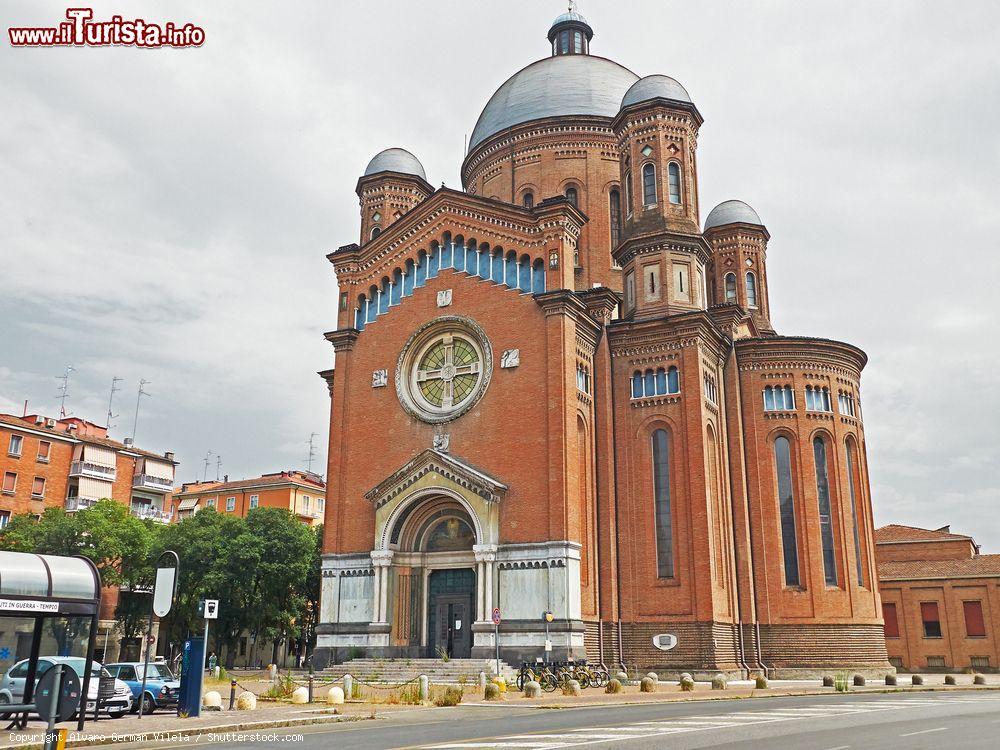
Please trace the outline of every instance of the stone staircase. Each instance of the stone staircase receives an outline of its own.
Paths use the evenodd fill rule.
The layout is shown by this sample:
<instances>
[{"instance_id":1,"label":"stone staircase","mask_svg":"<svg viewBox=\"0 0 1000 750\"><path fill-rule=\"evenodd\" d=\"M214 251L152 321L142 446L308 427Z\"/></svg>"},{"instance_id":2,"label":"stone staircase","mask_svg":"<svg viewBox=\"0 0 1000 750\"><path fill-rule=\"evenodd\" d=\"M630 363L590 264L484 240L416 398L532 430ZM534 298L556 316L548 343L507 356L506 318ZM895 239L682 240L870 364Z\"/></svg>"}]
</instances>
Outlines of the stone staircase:
<instances>
[{"instance_id":1,"label":"stone staircase","mask_svg":"<svg viewBox=\"0 0 1000 750\"><path fill-rule=\"evenodd\" d=\"M406 682L422 674L427 675L431 683L444 684L457 684L463 681L471 685L478 682L480 672L484 672L490 677L496 672L496 661L492 659L451 659L447 660L427 658L398 658L394 659L359 658L337 665L332 665L316 674L324 678L337 679L348 673L364 682L397 684ZM512 677L516 671L502 660L499 668L504 677Z\"/></svg>"}]
</instances>

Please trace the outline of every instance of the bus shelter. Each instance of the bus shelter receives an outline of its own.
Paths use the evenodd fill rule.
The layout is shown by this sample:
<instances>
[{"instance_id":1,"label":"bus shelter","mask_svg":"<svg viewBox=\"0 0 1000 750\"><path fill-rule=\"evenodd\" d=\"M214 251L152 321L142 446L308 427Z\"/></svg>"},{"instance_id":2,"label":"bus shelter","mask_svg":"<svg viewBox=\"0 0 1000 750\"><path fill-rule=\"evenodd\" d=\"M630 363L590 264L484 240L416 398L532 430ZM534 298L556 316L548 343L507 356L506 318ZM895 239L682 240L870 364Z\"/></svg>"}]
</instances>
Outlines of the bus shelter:
<instances>
[{"instance_id":1,"label":"bus shelter","mask_svg":"<svg viewBox=\"0 0 1000 750\"><path fill-rule=\"evenodd\" d=\"M11 666L28 659L20 704L12 700L8 706L0 705L0 714L21 714L14 722L24 726L28 713L35 713L34 693L38 675L37 668L40 656L81 657L85 659L80 708L78 712L78 731L83 729L90 684L100 605L101 576L91 560L83 557L71 557L0 551L0 673L6 673Z\"/></svg>"}]
</instances>

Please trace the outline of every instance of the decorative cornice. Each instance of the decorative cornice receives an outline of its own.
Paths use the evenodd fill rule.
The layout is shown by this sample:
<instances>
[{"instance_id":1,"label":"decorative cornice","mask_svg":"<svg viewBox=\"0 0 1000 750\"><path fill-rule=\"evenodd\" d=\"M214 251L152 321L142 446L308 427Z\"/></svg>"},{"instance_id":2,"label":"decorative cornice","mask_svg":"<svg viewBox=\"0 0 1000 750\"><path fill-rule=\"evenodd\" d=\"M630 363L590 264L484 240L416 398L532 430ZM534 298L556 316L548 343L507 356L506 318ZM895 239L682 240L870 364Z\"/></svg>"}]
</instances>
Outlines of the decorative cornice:
<instances>
[{"instance_id":1,"label":"decorative cornice","mask_svg":"<svg viewBox=\"0 0 1000 750\"><path fill-rule=\"evenodd\" d=\"M348 351L352 349L360 333L359 329L353 328L345 328L325 333L323 337L333 345L335 352Z\"/></svg>"}]
</instances>

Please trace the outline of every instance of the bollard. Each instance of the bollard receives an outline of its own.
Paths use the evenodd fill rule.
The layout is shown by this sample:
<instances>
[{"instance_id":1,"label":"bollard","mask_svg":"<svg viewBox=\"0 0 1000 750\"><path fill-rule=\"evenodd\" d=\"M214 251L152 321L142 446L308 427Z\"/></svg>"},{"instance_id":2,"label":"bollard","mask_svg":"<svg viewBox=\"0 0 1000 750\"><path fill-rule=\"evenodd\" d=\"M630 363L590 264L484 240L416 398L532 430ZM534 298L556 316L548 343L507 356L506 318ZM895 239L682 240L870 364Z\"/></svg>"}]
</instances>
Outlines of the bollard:
<instances>
[{"instance_id":1,"label":"bollard","mask_svg":"<svg viewBox=\"0 0 1000 750\"><path fill-rule=\"evenodd\" d=\"M217 666L213 668L213 678L217 680L220 678L221 670L221 666Z\"/></svg>"},{"instance_id":2,"label":"bollard","mask_svg":"<svg viewBox=\"0 0 1000 750\"><path fill-rule=\"evenodd\" d=\"M421 701L425 701L429 699L429 679L427 675L421 674L419 678L419 697Z\"/></svg>"},{"instance_id":3,"label":"bollard","mask_svg":"<svg viewBox=\"0 0 1000 750\"><path fill-rule=\"evenodd\" d=\"M313 701L314 681L314 677L312 673L310 673L308 679L308 703L312 703Z\"/></svg>"},{"instance_id":4,"label":"bollard","mask_svg":"<svg viewBox=\"0 0 1000 750\"><path fill-rule=\"evenodd\" d=\"M237 681L233 678L230 683L230 689L229 709L231 712L234 708L236 697L236 693Z\"/></svg>"},{"instance_id":5,"label":"bollard","mask_svg":"<svg viewBox=\"0 0 1000 750\"><path fill-rule=\"evenodd\" d=\"M351 700L353 697L353 677L349 674L345 674L343 678L344 684L344 691L346 700Z\"/></svg>"},{"instance_id":6,"label":"bollard","mask_svg":"<svg viewBox=\"0 0 1000 750\"><path fill-rule=\"evenodd\" d=\"M272 682L277 681L277 665L272 664L268 666L269 677Z\"/></svg>"},{"instance_id":7,"label":"bollard","mask_svg":"<svg viewBox=\"0 0 1000 750\"><path fill-rule=\"evenodd\" d=\"M486 684L487 680L485 671L481 671L479 674L479 680L480 692L485 691Z\"/></svg>"}]
</instances>

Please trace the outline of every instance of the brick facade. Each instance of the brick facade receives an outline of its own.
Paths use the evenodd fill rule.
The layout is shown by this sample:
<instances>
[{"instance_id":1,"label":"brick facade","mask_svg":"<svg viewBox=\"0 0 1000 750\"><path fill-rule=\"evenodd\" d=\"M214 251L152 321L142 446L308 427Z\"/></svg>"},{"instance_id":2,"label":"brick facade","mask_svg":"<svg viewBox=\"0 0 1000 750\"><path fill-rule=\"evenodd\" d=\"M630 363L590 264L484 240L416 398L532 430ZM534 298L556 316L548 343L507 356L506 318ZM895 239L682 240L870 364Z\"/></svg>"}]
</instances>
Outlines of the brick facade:
<instances>
[{"instance_id":1,"label":"brick facade","mask_svg":"<svg viewBox=\"0 0 1000 750\"><path fill-rule=\"evenodd\" d=\"M488 611L494 604L504 611L500 648L512 660L542 655L546 631L555 657L579 657L669 671L795 674L836 667L888 671L874 564L873 526L859 388L866 355L852 345L822 339L778 336L771 326L766 267L768 232L750 208L703 228L699 218L696 148L702 116L679 85L641 79L607 60L558 60L531 65L503 86L504 98L524 91L523 111L534 107L531 88L553 85L570 98L582 90L578 113L538 111L510 124L510 103L485 109L462 167L464 192L429 188L419 164L378 172L387 151L375 158L357 187L362 209L362 240L329 254L342 290L336 330L326 334L336 353L335 365L323 372L331 399L323 600L317 659L339 659L352 652L423 655L462 641L461 627L430 633L440 618L428 578L441 568L474 569L472 653L488 655L493 643ZM797 582L786 584L775 441L790 444L790 480ZM473 531L465 546L434 549L436 517ZM444 359L425 366L417 347L438 329ZM584 111L605 86L622 86L610 111ZM441 418L413 406L426 393L445 393ZM412 204L386 223L386 201L406 188ZM464 378L449 366L463 336L469 360ZM454 408L448 389L470 386L467 406ZM663 652L652 645L657 634L676 635L677 647ZM772 389L788 388L788 404L775 410ZM372 211L383 223L373 238ZM547 632L541 612L554 615Z\"/></svg>"},{"instance_id":2,"label":"brick facade","mask_svg":"<svg viewBox=\"0 0 1000 750\"><path fill-rule=\"evenodd\" d=\"M946 527L937 531L890 524L875 532L878 571L886 625L886 646L890 659L897 667L910 671L944 671L973 670L981 672L997 672L1000 664L1000 555L982 555L971 537L953 533Z\"/></svg>"}]
</instances>

